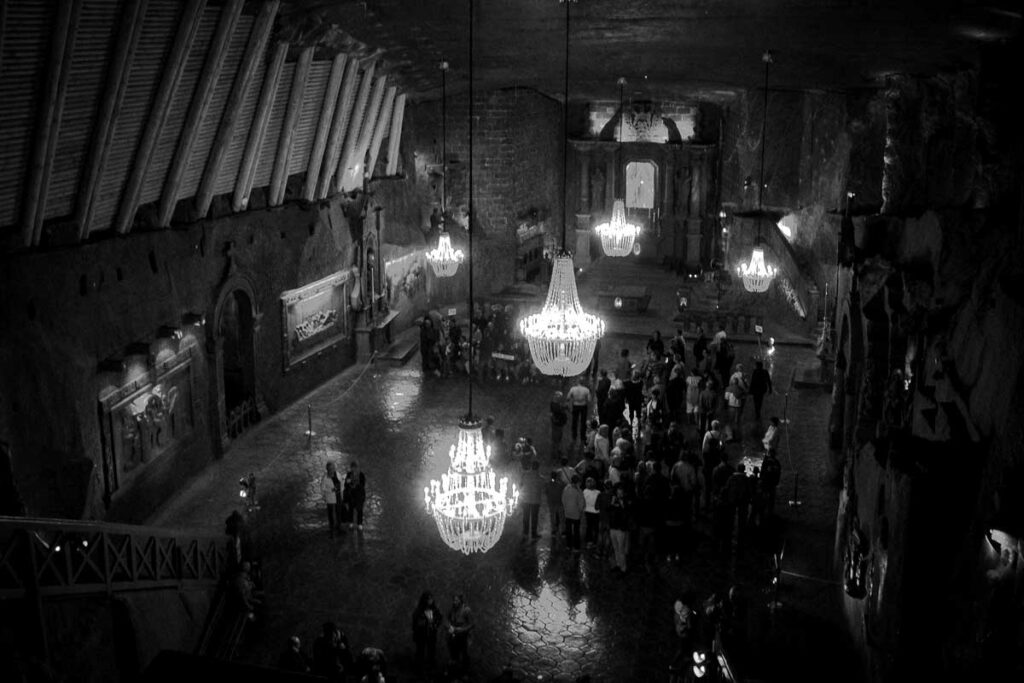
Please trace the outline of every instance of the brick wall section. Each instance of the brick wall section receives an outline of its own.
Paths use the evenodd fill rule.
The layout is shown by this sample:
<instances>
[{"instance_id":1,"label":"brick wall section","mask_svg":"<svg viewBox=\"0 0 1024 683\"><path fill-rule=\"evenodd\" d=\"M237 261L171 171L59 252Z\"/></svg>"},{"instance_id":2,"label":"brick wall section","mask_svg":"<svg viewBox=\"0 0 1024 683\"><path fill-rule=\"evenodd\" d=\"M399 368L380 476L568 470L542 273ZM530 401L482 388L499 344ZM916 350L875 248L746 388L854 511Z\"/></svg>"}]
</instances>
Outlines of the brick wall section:
<instances>
[{"instance_id":1,"label":"brick wall section","mask_svg":"<svg viewBox=\"0 0 1024 683\"><path fill-rule=\"evenodd\" d=\"M475 223L481 231L475 235L475 282L483 294L497 292L514 281L515 231L519 216L535 208L543 215L559 216L564 204L561 191L562 135L562 109L559 103L535 91L527 89L509 89L474 94L474 201ZM468 172L469 150L468 125L468 95L449 96L447 108L447 150L449 165L446 190L453 207L468 204ZM417 155L432 155L441 148L441 102L433 101L412 106L406 125Z\"/></svg>"}]
</instances>

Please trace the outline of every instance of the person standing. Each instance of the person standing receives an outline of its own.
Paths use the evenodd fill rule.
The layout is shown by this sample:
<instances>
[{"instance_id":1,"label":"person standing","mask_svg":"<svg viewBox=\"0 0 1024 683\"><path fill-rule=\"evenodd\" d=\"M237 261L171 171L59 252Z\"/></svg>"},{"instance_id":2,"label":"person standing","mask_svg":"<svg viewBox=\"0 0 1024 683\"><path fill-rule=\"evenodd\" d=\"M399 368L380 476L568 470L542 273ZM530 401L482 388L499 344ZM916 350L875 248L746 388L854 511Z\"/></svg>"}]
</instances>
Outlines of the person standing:
<instances>
[{"instance_id":1,"label":"person standing","mask_svg":"<svg viewBox=\"0 0 1024 683\"><path fill-rule=\"evenodd\" d=\"M607 401L611 386L611 380L609 379L607 370L601 368L595 387L595 393L598 417L603 415L603 409L606 401Z\"/></svg>"},{"instance_id":2,"label":"person standing","mask_svg":"<svg viewBox=\"0 0 1024 683\"><path fill-rule=\"evenodd\" d=\"M713 487L713 471L722 462L723 448L720 429L721 425L718 420L712 420L710 430L704 435L701 450L705 488L705 511L711 510Z\"/></svg>"},{"instance_id":3,"label":"person standing","mask_svg":"<svg viewBox=\"0 0 1024 683\"><path fill-rule=\"evenodd\" d=\"M341 526L341 519L338 508L338 503L340 502L342 485L336 471L336 465L332 462L327 462L325 474L321 477L320 486L321 495L327 509L330 537L334 536Z\"/></svg>"},{"instance_id":4,"label":"person standing","mask_svg":"<svg viewBox=\"0 0 1024 683\"><path fill-rule=\"evenodd\" d=\"M456 594L453 599L452 606L448 614L448 643L449 653L452 663L460 670L464 672L469 663L468 645L471 630L473 626L471 612L462 594Z\"/></svg>"},{"instance_id":5,"label":"person standing","mask_svg":"<svg viewBox=\"0 0 1024 683\"><path fill-rule=\"evenodd\" d=\"M438 331L429 315L425 315L420 325L420 350L422 371L425 373L437 369L435 359L437 351L436 348L440 337Z\"/></svg>"},{"instance_id":6,"label":"person standing","mask_svg":"<svg viewBox=\"0 0 1024 683\"><path fill-rule=\"evenodd\" d=\"M701 363L708 350L708 340L702 327L697 327L697 337L694 343L694 365L696 366Z\"/></svg>"},{"instance_id":7,"label":"person standing","mask_svg":"<svg viewBox=\"0 0 1024 683\"><path fill-rule=\"evenodd\" d=\"M598 540L598 534L600 518L599 511L597 505L600 492L598 488L596 479L593 477L586 478L586 487L583 492L585 503L584 512L586 524L586 544L588 549L595 548Z\"/></svg>"},{"instance_id":8,"label":"person standing","mask_svg":"<svg viewBox=\"0 0 1024 683\"><path fill-rule=\"evenodd\" d=\"M535 458L530 465L529 469L524 468L520 484L520 492L523 511L522 533L524 538L531 537L535 539L540 537L538 524L540 507L544 482L539 473L539 463Z\"/></svg>"},{"instance_id":9,"label":"person standing","mask_svg":"<svg viewBox=\"0 0 1024 683\"><path fill-rule=\"evenodd\" d=\"M617 483L614 487L614 494L610 504L609 513L609 527L615 565L616 569L622 573L627 572L627 561L629 550L630 503L626 496L625 486Z\"/></svg>"},{"instance_id":10,"label":"person standing","mask_svg":"<svg viewBox=\"0 0 1024 683\"><path fill-rule=\"evenodd\" d=\"M640 370L634 370L629 380L625 382L625 397L629 412L629 421L631 425L639 415L643 407L643 390L644 386L642 376Z\"/></svg>"},{"instance_id":11,"label":"person standing","mask_svg":"<svg viewBox=\"0 0 1024 683\"><path fill-rule=\"evenodd\" d=\"M685 418L687 424L697 424L699 412L698 409L701 386L701 378L695 368L690 371L685 380L686 386L685 392L686 412Z\"/></svg>"},{"instance_id":12,"label":"person standing","mask_svg":"<svg viewBox=\"0 0 1024 683\"><path fill-rule=\"evenodd\" d=\"M432 594L428 591L424 591L421 596L412 616L412 624L413 638L416 649L416 664L421 671L432 668L435 662L437 633L441 623L441 613L435 604Z\"/></svg>"},{"instance_id":13,"label":"person standing","mask_svg":"<svg viewBox=\"0 0 1024 683\"><path fill-rule=\"evenodd\" d=\"M563 514L562 495L565 485L562 481L562 476L559 470L553 470L548 481L545 483L545 495L547 499L551 528L551 535L553 539L557 537L562 526Z\"/></svg>"},{"instance_id":14,"label":"person standing","mask_svg":"<svg viewBox=\"0 0 1024 683\"><path fill-rule=\"evenodd\" d=\"M629 380L632 374L632 363L629 357L629 349L622 349L619 360L616 365L615 370L616 379L625 382Z\"/></svg>"},{"instance_id":15,"label":"person standing","mask_svg":"<svg viewBox=\"0 0 1024 683\"><path fill-rule=\"evenodd\" d=\"M781 478L781 464L774 450L768 451L761 465L760 480L762 486L764 498L764 509L765 515L769 517L773 515L776 496L776 490Z\"/></svg>"},{"instance_id":16,"label":"person standing","mask_svg":"<svg viewBox=\"0 0 1024 683\"><path fill-rule=\"evenodd\" d=\"M737 382L734 375L725 391L725 395L727 403L729 415L729 419L726 430L729 435L728 441L736 441L740 440L742 436L741 425L741 420L743 405L743 391L741 386Z\"/></svg>"},{"instance_id":17,"label":"person standing","mask_svg":"<svg viewBox=\"0 0 1024 683\"><path fill-rule=\"evenodd\" d=\"M580 476L573 474L569 485L565 487L562 493L562 502L565 521L567 546L575 553L580 552L580 527L581 519L586 503L583 493L579 488Z\"/></svg>"},{"instance_id":18,"label":"person standing","mask_svg":"<svg viewBox=\"0 0 1024 683\"><path fill-rule=\"evenodd\" d=\"M670 346L670 350L673 356L675 356L678 362L685 363L686 351L686 340L682 328L677 328L675 337L671 341Z\"/></svg>"},{"instance_id":19,"label":"person standing","mask_svg":"<svg viewBox=\"0 0 1024 683\"><path fill-rule=\"evenodd\" d=\"M664 342L661 337L661 334L659 330L655 330L652 336L648 341L646 347L647 351L654 354L656 358L660 360L663 355L664 357L665 349Z\"/></svg>"},{"instance_id":20,"label":"person standing","mask_svg":"<svg viewBox=\"0 0 1024 683\"><path fill-rule=\"evenodd\" d=\"M571 432L571 441L575 443L578 433L579 441L582 445L585 441L588 409L590 398L590 391L586 386L582 377L578 377L575 383L570 389L568 393L568 398L571 408L572 419Z\"/></svg>"},{"instance_id":21,"label":"person standing","mask_svg":"<svg viewBox=\"0 0 1024 683\"><path fill-rule=\"evenodd\" d=\"M749 392L753 399L756 420L761 421L762 407L765 394L769 394L773 392L772 380L769 372L765 369L762 361L755 361L755 367L750 378Z\"/></svg>"},{"instance_id":22,"label":"person standing","mask_svg":"<svg viewBox=\"0 0 1024 683\"><path fill-rule=\"evenodd\" d=\"M766 452L773 455L777 454L778 445L781 437L780 424L779 417L773 416L762 440L762 443Z\"/></svg>"},{"instance_id":23,"label":"person standing","mask_svg":"<svg viewBox=\"0 0 1024 683\"><path fill-rule=\"evenodd\" d=\"M288 671L305 674L310 672L310 667L307 659L301 648L301 641L299 637L294 635L289 638L286 648L280 656L278 663L278 668Z\"/></svg>"},{"instance_id":24,"label":"person standing","mask_svg":"<svg viewBox=\"0 0 1024 683\"><path fill-rule=\"evenodd\" d=\"M703 434L713 427L710 426L716 420L713 420L718 402L718 395L715 389L714 381L710 377L704 381L704 388L699 392L698 405L699 433Z\"/></svg>"},{"instance_id":25,"label":"person standing","mask_svg":"<svg viewBox=\"0 0 1024 683\"><path fill-rule=\"evenodd\" d=\"M568 414L566 408L564 397L561 391L555 391L549 404L551 428L551 457L556 458L560 457L562 450L562 442L564 427L568 421Z\"/></svg>"},{"instance_id":26,"label":"person standing","mask_svg":"<svg viewBox=\"0 0 1024 683\"><path fill-rule=\"evenodd\" d=\"M366 477L359 469L357 461L352 461L344 481L344 501L350 512L350 528L356 527L362 531L364 509L366 493Z\"/></svg>"}]
</instances>

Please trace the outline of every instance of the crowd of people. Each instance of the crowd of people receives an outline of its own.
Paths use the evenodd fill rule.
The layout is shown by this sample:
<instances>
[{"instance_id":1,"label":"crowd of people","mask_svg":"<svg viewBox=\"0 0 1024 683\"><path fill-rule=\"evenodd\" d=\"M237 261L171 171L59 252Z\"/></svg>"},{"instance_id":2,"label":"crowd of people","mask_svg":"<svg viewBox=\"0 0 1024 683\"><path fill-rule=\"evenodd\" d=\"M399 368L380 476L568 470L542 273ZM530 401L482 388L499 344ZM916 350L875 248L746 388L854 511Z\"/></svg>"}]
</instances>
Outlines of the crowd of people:
<instances>
[{"instance_id":1,"label":"crowd of people","mask_svg":"<svg viewBox=\"0 0 1024 683\"><path fill-rule=\"evenodd\" d=\"M528 345L518 326L519 314L513 305L487 304L475 303L466 329L455 314L444 316L427 314L419 321L420 333L420 353L423 373L442 377L469 373L471 367L475 377L482 381L518 382L524 384L539 381L541 376L530 355Z\"/></svg>"},{"instance_id":2,"label":"crowd of people","mask_svg":"<svg viewBox=\"0 0 1024 683\"><path fill-rule=\"evenodd\" d=\"M632 558L651 568L659 557L680 561L695 523L705 514L721 550L760 528L773 509L781 468L777 455L780 421L774 416L760 433L764 397L773 391L772 378L761 359L755 360L753 371L748 377L723 328L709 340L700 329L690 349L681 330L666 344L657 331L647 342L642 359L634 364L627 349L622 349L613 372L599 368L592 392L590 377L579 377L567 392L555 392L550 401L552 471L545 476L536 462L521 458L523 469L520 486L523 509L523 536L536 538L540 504L546 499L552 535L563 534L568 547L576 553L585 548L607 555L615 571L627 572ZM763 449L759 465L729 464L725 444L742 439L747 399L753 398L754 425Z\"/></svg>"}]
</instances>

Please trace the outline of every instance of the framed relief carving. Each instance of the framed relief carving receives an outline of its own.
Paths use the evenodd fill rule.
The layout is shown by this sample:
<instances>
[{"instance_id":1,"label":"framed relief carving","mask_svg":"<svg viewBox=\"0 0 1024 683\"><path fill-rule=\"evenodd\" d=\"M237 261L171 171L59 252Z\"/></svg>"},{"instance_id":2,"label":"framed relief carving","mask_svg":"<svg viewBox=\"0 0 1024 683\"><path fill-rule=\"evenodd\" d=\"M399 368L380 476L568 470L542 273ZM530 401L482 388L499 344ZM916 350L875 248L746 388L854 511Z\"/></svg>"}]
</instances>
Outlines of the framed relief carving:
<instances>
[{"instance_id":1,"label":"framed relief carving","mask_svg":"<svg viewBox=\"0 0 1024 683\"><path fill-rule=\"evenodd\" d=\"M351 285L349 271L340 271L328 277L296 289L283 292L281 297L284 362L285 371L348 337L350 333L348 315L348 289Z\"/></svg>"},{"instance_id":2,"label":"framed relief carving","mask_svg":"<svg viewBox=\"0 0 1024 683\"><path fill-rule=\"evenodd\" d=\"M155 367L151 367L141 377L102 396L100 400L101 431L103 450L102 470L104 485L104 500L108 505L113 494L127 484L149 463L165 453L173 450L192 435L195 425L195 412L191 349L185 349Z\"/></svg>"}]
</instances>

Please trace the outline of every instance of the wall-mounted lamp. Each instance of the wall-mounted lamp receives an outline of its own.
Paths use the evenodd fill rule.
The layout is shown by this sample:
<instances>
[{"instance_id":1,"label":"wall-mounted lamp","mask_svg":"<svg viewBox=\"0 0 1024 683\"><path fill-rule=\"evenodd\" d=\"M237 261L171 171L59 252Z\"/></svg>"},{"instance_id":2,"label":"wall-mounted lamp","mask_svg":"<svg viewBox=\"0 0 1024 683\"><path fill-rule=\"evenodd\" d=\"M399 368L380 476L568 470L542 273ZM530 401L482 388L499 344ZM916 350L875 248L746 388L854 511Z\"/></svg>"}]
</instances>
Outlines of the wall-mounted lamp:
<instances>
[{"instance_id":1,"label":"wall-mounted lamp","mask_svg":"<svg viewBox=\"0 0 1024 683\"><path fill-rule=\"evenodd\" d=\"M182 325L199 326L205 325L205 315L190 312L182 315Z\"/></svg>"}]
</instances>

